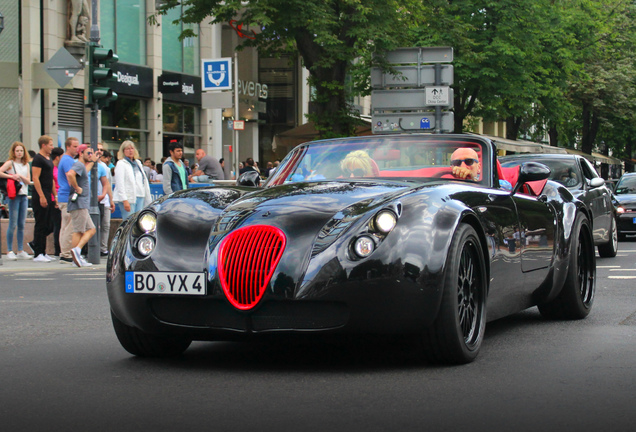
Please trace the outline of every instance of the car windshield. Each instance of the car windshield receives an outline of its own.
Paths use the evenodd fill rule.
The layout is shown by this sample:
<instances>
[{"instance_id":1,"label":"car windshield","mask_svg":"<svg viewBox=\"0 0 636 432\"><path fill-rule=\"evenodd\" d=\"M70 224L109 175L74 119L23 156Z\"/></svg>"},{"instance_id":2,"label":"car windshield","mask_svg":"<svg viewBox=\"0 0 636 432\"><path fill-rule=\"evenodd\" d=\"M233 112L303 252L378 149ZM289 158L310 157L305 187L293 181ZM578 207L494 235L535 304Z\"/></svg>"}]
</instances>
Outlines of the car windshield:
<instances>
[{"instance_id":1,"label":"car windshield","mask_svg":"<svg viewBox=\"0 0 636 432\"><path fill-rule=\"evenodd\" d=\"M576 160L572 159L563 160L555 159L541 158L536 161L548 166L551 171L549 179L557 182L567 187L573 187L578 186L581 182L580 173L576 166ZM509 161L502 161L502 167L509 167L516 166L521 164L521 160L516 159Z\"/></svg>"},{"instance_id":2,"label":"car windshield","mask_svg":"<svg viewBox=\"0 0 636 432\"><path fill-rule=\"evenodd\" d=\"M624 194L636 194L636 176L628 176L621 179L617 185L614 193L617 195Z\"/></svg>"},{"instance_id":3,"label":"car windshield","mask_svg":"<svg viewBox=\"0 0 636 432\"><path fill-rule=\"evenodd\" d=\"M365 179L390 178L398 180L447 179L457 179L486 184L486 180L490 174L488 152L484 150L485 142L467 137L452 137L411 135L413 136L371 136L320 141L304 144L296 148L288 155L267 184L268 187L282 184L307 181L328 181L348 179Z\"/></svg>"}]
</instances>

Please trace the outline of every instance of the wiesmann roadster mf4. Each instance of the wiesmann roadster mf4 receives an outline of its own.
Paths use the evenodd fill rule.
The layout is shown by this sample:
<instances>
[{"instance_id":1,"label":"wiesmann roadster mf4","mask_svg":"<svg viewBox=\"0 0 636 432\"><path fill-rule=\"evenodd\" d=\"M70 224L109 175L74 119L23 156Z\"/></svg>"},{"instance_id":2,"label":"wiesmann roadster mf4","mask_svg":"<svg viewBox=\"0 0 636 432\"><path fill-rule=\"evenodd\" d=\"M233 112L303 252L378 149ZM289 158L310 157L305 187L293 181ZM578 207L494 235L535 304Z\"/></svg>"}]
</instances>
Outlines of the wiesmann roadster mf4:
<instances>
[{"instance_id":1,"label":"wiesmann roadster mf4","mask_svg":"<svg viewBox=\"0 0 636 432\"><path fill-rule=\"evenodd\" d=\"M543 316L553 319L581 319L589 314L594 299L596 268L590 211L561 184L547 180L551 171L544 165L530 161L513 168L500 168L494 143L479 136L414 134L333 139L303 144L292 150L262 188L244 186L200 188L180 191L161 198L127 220L116 233L107 263L107 285L114 329L123 347L133 355L161 357L180 354L195 340L248 339L273 333L352 333L412 335L414 352L432 362L455 364L471 362L478 355L487 323L536 305Z\"/></svg>"}]
</instances>

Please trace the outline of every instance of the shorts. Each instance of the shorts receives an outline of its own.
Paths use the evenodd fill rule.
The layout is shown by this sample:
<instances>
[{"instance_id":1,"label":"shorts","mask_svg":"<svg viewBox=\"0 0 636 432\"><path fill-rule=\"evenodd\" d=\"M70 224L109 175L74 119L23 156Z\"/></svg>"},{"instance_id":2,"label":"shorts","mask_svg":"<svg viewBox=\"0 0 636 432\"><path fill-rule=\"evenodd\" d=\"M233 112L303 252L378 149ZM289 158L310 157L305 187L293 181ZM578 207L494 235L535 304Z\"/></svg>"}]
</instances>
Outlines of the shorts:
<instances>
[{"instance_id":1,"label":"shorts","mask_svg":"<svg viewBox=\"0 0 636 432\"><path fill-rule=\"evenodd\" d=\"M76 210L72 210L70 213L71 217L71 225L73 233L80 232L78 233L83 233L95 228L89 213L89 209L80 209Z\"/></svg>"}]
</instances>

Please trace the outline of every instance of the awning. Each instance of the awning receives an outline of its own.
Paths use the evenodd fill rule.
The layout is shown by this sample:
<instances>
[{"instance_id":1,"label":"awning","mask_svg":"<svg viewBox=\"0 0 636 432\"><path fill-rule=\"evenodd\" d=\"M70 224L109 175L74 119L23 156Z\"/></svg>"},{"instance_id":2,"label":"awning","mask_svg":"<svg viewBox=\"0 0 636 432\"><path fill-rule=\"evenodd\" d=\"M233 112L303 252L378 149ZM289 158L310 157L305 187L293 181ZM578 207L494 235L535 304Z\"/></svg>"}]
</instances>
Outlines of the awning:
<instances>
[{"instance_id":1,"label":"awning","mask_svg":"<svg viewBox=\"0 0 636 432\"><path fill-rule=\"evenodd\" d=\"M564 154L566 153L565 149L524 140L512 140L500 137L485 135L481 135L493 141L496 145L498 149L520 153L543 153Z\"/></svg>"},{"instance_id":2,"label":"awning","mask_svg":"<svg viewBox=\"0 0 636 432\"><path fill-rule=\"evenodd\" d=\"M566 148L568 149L565 149L568 154L574 154L582 156L589 160L589 161L594 162L604 163L612 165L619 165L623 162L620 159L600 154L601 153L594 152L593 151L591 155L575 149Z\"/></svg>"}]
</instances>

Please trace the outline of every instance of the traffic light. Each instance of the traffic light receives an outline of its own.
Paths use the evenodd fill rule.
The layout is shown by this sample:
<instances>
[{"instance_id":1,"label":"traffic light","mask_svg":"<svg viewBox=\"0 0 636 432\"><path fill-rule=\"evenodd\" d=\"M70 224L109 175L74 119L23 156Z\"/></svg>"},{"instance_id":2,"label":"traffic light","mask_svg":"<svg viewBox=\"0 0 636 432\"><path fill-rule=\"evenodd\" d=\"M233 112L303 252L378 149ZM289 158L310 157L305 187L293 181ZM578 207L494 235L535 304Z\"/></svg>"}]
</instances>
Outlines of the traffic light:
<instances>
[{"instance_id":1,"label":"traffic light","mask_svg":"<svg viewBox=\"0 0 636 432\"><path fill-rule=\"evenodd\" d=\"M85 104L92 107L96 103L99 109L106 107L109 103L115 101L119 95L110 88L111 83L115 80L114 73L110 66L118 61L118 56L110 49L103 48L97 44L92 42L86 44L86 57L87 71L85 79Z\"/></svg>"}]
</instances>

